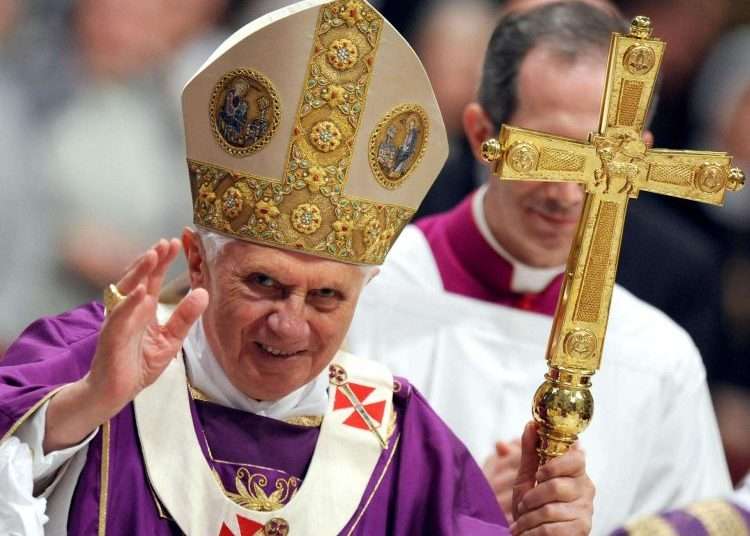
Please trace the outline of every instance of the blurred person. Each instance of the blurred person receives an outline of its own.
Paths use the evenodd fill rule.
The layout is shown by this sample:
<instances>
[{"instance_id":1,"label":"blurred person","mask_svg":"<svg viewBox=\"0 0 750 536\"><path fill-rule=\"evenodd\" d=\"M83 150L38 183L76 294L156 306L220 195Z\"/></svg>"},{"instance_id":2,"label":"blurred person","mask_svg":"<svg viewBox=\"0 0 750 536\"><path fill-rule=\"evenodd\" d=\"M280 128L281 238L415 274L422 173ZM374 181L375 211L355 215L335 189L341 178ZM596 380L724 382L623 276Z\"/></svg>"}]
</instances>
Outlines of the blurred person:
<instances>
[{"instance_id":1,"label":"blurred person","mask_svg":"<svg viewBox=\"0 0 750 536\"><path fill-rule=\"evenodd\" d=\"M420 57L433 84L448 132L450 147L449 159L417 213L417 218L451 209L479 185L483 178L475 171L476 166L462 127L463 108L472 101L480 78L482 57L497 17L497 9L485 0L468 0L460 2L440 1L428 3L416 26L413 39L414 47Z\"/></svg>"},{"instance_id":2,"label":"blurred person","mask_svg":"<svg viewBox=\"0 0 750 536\"><path fill-rule=\"evenodd\" d=\"M555 3L560 0L507 0L502 3L502 12L505 14L512 12L516 12L534 9L547 4ZM593 6L608 12L614 16L622 16L616 5L609 0L580 0Z\"/></svg>"},{"instance_id":3,"label":"blurred person","mask_svg":"<svg viewBox=\"0 0 750 536\"><path fill-rule=\"evenodd\" d=\"M105 308L96 302L35 323L10 349L0 371L0 532L33 534L147 534L235 535L340 534L409 536L424 532L449 535L586 535L589 531L594 488L585 472L584 454L577 448L539 468L534 425L525 427L522 470L514 484L516 520L510 527L470 454L405 379L393 377L385 367L339 350L363 286L370 280L447 157L447 142L437 103L418 59L397 32L369 6L355 0L303 2L242 28L219 48L188 83L182 97L195 230L185 228L182 239L192 291L171 308L157 304L167 268L180 251L179 240L161 240L145 252L105 294ZM411 187L397 192L382 186L369 171L375 163L369 156L369 137L395 127L397 137L409 137L417 124L431 136L419 136L419 158L407 165ZM226 134L217 105L227 98L251 111L233 125L247 137ZM276 110L260 138L250 135L263 103ZM349 22L335 27L325 22L338 10ZM392 77L403 72L413 73L407 82L394 87ZM281 42L286 46L283 58L266 54ZM341 101L370 113L353 117ZM343 89L351 78L361 81L358 92ZM312 96L326 100L311 113ZM328 51L310 55L321 42Z\"/></svg>"},{"instance_id":4,"label":"blurred person","mask_svg":"<svg viewBox=\"0 0 750 536\"><path fill-rule=\"evenodd\" d=\"M746 365L750 346L750 245L750 197L746 191L740 191L737 196L728 197L723 211L707 208L702 211L704 224L720 248L721 295L725 320L725 335L729 344L717 368L714 390L715 403L731 473L735 482L750 470L750 368ZM750 27L741 27L722 38L708 57L698 79L693 97L693 107L698 124L695 134L696 142L715 149L721 146L734 155L738 166L746 170L750 169L750 61Z\"/></svg>"},{"instance_id":5,"label":"blurred person","mask_svg":"<svg viewBox=\"0 0 750 536\"><path fill-rule=\"evenodd\" d=\"M50 120L47 163L60 210L57 215L61 258L68 273L67 306L90 299L101 285L117 276L143 248L166 230L176 233L180 227L180 215L186 208L184 200L170 195L184 171L185 163L179 156L181 143L179 115L170 99L174 93L172 75L184 82L186 68L180 63L187 61L191 72L216 43L215 25L227 8L227 0L139 0L124 3L112 0L79 0L72 9L72 21L77 43L79 84L74 97Z\"/></svg>"},{"instance_id":6,"label":"blurred person","mask_svg":"<svg viewBox=\"0 0 750 536\"><path fill-rule=\"evenodd\" d=\"M54 256L54 243L49 233L52 198L46 177L38 164L38 147L35 142L41 134L39 126L32 119L32 107L22 87L13 75L7 50L3 46L17 30L17 24L22 16L20 3L10 0L2 0L0 4L0 103L3 119L0 123L0 159L3 163L0 173L0 202L3 208L0 212L0 242L3 246L3 259L0 265L0 359L6 346L19 331L43 311L45 306L56 306L54 299L48 301L52 288Z\"/></svg>"},{"instance_id":7,"label":"blurred person","mask_svg":"<svg viewBox=\"0 0 750 536\"><path fill-rule=\"evenodd\" d=\"M547 371L544 356L567 258L585 197L581 187L573 183L506 182L493 179L451 211L407 225L380 274L364 291L347 340L350 350L369 356L410 377L481 463L503 506L511 501L504 487L514 479L520 457L516 428L528 418L533 395ZM602 367L592 381L597 416L580 439L589 456L590 473L597 486L593 534L604 534L631 518L730 491L730 484L701 359L688 334L661 312L616 285L613 295ZM582 140L598 126L611 32L627 30L622 20L585 2L561 2L509 14L500 21L489 43L478 100L464 109L464 128L478 162L482 142L496 135L502 123ZM642 263L666 274L661 280L668 284L674 267L640 257ZM643 240L657 246L675 235L662 236L657 224ZM683 285L682 293L695 291Z\"/></svg>"},{"instance_id":8,"label":"blurred person","mask_svg":"<svg viewBox=\"0 0 750 536\"><path fill-rule=\"evenodd\" d=\"M662 67L660 97L655 110L652 126L657 145L676 149L687 148L696 126L690 107L690 93L694 83L694 79L708 52L728 24L733 2L729 0L662 0L658 2L647 0L623 0L621 8L630 17L641 14L649 16L659 37L668 43L667 55ZM685 215L701 210L691 204L678 202L671 203L674 209Z\"/></svg>"}]
</instances>

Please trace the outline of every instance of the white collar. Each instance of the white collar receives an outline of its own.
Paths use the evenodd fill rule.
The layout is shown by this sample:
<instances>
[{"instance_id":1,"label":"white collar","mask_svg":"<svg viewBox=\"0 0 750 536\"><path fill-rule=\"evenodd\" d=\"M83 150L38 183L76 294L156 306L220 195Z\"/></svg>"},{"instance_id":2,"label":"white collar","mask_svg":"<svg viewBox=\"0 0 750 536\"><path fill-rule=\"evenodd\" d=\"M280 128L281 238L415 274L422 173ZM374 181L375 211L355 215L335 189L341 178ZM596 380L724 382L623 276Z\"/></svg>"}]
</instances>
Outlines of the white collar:
<instances>
[{"instance_id":1,"label":"white collar","mask_svg":"<svg viewBox=\"0 0 750 536\"><path fill-rule=\"evenodd\" d=\"M513 292L540 292L546 288L554 278L564 271L565 265L549 268L537 268L525 264L515 258L503 248L492 233L487 222L484 209L484 199L489 185L483 184L476 192L472 200L472 215L481 235L492 249L500 256L510 263L512 267L512 272L510 286Z\"/></svg>"},{"instance_id":2,"label":"white collar","mask_svg":"<svg viewBox=\"0 0 750 536\"><path fill-rule=\"evenodd\" d=\"M201 317L192 327L183 345L185 352L188 378L192 385L213 401L224 406L249 412L279 420L284 420L301 416L320 416L325 413L328 401L328 366L324 369L318 377L290 394L276 401L257 401L248 397L233 385L216 359L206 338Z\"/></svg>"}]
</instances>

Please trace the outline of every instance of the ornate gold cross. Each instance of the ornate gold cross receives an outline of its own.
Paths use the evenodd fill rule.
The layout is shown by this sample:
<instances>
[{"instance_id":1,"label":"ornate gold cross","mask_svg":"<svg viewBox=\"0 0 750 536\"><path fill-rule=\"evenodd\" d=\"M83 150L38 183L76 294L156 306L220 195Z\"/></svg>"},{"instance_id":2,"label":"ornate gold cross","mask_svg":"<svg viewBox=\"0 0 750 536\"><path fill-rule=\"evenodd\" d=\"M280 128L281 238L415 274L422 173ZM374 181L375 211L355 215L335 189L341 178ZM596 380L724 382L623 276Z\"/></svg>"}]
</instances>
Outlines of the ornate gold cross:
<instances>
[{"instance_id":1,"label":"ornate gold cross","mask_svg":"<svg viewBox=\"0 0 750 536\"><path fill-rule=\"evenodd\" d=\"M503 125L498 139L485 141L482 149L485 160L495 163L494 173L504 180L544 181L574 181L583 185L586 193L583 211L568 261L547 350L549 370L534 397L533 414L539 425L540 443L539 452L543 461L563 454L589 424L593 411L593 399L590 392L591 377L600 365L628 200L645 191L721 205L727 190L737 191L744 185L744 174L739 168L730 168L732 156L721 152L648 149L641 138L666 45L664 41L651 37L652 27L649 18L640 16L633 19L629 35L613 34L609 56L607 77L598 133L591 133L587 143Z\"/></svg>"}]
</instances>

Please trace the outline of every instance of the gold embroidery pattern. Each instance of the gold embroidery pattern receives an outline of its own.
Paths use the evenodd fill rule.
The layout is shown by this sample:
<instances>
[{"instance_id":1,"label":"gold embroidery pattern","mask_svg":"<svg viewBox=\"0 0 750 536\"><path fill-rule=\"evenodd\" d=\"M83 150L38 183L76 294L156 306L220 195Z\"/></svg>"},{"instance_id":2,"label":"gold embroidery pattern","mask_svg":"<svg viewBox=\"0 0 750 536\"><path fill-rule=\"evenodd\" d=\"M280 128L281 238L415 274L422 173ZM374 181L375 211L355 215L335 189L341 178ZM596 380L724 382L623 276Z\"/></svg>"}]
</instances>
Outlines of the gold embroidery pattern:
<instances>
[{"instance_id":1,"label":"gold embroidery pattern","mask_svg":"<svg viewBox=\"0 0 750 536\"><path fill-rule=\"evenodd\" d=\"M294 425L312 428L319 428L322 424L323 420L323 416L299 416L286 419L284 422Z\"/></svg>"},{"instance_id":2,"label":"gold embroidery pattern","mask_svg":"<svg viewBox=\"0 0 750 536\"><path fill-rule=\"evenodd\" d=\"M214 475L217 481L224 491L225 495L241 507L260 512L271 512L283 508L296 494L302 482L299 478L292 476L288 478L277 477L273 484L274 491L269 494L264 490L269 484L268 477L261 473L251 473L247 468L243 467L237 470L235 477L235 483L236 493L230 491L225 488L218 473L214 470Z\"/></svg>"},{"instance_id":3,"label":"gold embroidery pattern","mask_svg":"<svg viewBox=\"0 0 750 536\"><path fill-rule=\"evenodd\" d=\"M399 187L407 177L418 165L422 159L426 150L429 137L429 124L427 114L420 106L412 104L404 104L393 109L381 120L376 128L371 134L369 144L369 163L372 171L378 183L386 189L393 190Z\"/></svg>"},{"instance_id":4,"label":"gold embroidery pattern","mask_svg":"<svg viewBox=\"0 0 750 536\"><path fill-rule=\"evenodd\" d=\"M330 46L326 58L331 66L340 71L347 70L354 66L358 60L359 54L357 47L349 39L337 39Z\"/></svg>"},{"instance_id":5,"label":"gold embroidery pattern","mask_svg":"<svg viewBox=\"0 0 750 536\"><path fill-rule=\"evenodd\" d=\"M298 231L304 234L312 234L320 227L322 219L322 214L320 210L315 204L305 203L296 207L292 213L292 226Z\"/></svg>"},{"instance_id":6,"label":"gold embroidery pattern","mask_svg":"<svg viewBox=\"0 0 750 536\"><path fill-rule=\"evenodd\" d=\"M703 526L709 536L719 536L723 535L742 536L748 536L748 531L742 516L732 505L724 501L714 500L697 503L686 508L687 513L698 519Z\"/></svg>"},{"instance_id":7,"label":"gold embroidery pattern","mask_svg":"<svg viewBox=\"0 0 750 536\"><path fill-rule=\"evenodd\" d=\"M330 166L321 174L318 170L311 172L311 162L303 157L294 147L293 152L298 157L285 184L263 178L236 174L216 166L188 160L191 179L198 192L194 209L194 223L227 234L292 250L302 249L320 256L356 263L381 264L394 240L413 215L413 210L395 205L379 204L342 195L343 169ZM224 193L232 187L243 192L241 213L235 218L229 218L223 206ZM318 210L311 215L315 221L300 217L294 218L294 211L304 205L315 206Z\"/></svg>"},{"instance_id":8,"label":"gold embroidery pattern","mask_svg":"<svg viewBox=\"0 0 750 536\"><path fill-rule=\"evenodd\" d=\"M241 212L244 204L240 190L231 186L226 191L222 197L223 202L222 207L224 215L229 219L235 219Z\"/></svg>"},{"instance_id":9,"label":"gold embroidery pattern","mask_svg":"<svg viewBox=\"0 0 750 536\"><path fill-rule=\"evenodd\" d=\"M293 250L304 250L315 255L358 264L380 264L398 235L414 213L413 209L345 196L342 192L347 181L353 146L366 100L370 79L383 22L377 12L357 0L340 0L321 6L309 64L290 144L284 175L281 180L238 173L210 163L187 160L194 196L194 223L239 238ZM320 212L320 225L312 222L309 215L304 217L300 210L294 218L294 211L305 204L316 206ZM341 70L331 63L330 51L335 51L337 65L352 64ZM235 190L241 193L241 204L237 198Z\"/></svg>"},{"instance_id":10,"label":"gold embroidery pattern","mask_svg":"<svg viewBox=\"0 0 750 536\"><path fill-rule=\"evenodd\" d=\"M665 520L657 516L650 516L638 521L626 527L628 536L678 536L676 530Z\"/></svg>"},{"instance_id":11,"label":"gold embroidery pattern","mask_svg":"<svg viewBox=\"0 0 750 536\"><path fill-rule=\"evenodd\" d=\"M260 150L270 141L279 123L281 114L279 97L272 83L263 74L251 69L236 69L224 75L215 86L210 103L210 121L215 139L224 150L233 156L242 157L247 156Z\"/></svg>"},{"instance_id":12,"label":"gold embroidery pattern","mask_svg":"<svg viewBox=\"0 0 750 536\"><path fill-rule=\"evenodd\" d=\"M310 136L310 140L317 149L325 153L335 150L340 145L342 137L341 132L332 121L323 121L316 124L312 129Z\"/></svg>"}]
</instances>

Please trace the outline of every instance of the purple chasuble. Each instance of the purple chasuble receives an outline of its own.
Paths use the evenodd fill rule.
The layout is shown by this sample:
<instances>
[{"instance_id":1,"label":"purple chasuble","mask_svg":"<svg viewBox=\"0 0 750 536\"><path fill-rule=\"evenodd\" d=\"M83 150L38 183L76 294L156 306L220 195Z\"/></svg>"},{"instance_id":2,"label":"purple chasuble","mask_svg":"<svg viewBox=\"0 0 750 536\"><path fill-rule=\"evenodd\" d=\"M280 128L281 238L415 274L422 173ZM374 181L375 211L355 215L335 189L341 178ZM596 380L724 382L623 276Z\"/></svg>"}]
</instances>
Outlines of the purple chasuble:
<instances>
[{"instance_id":1,"label":"purple chasuble","mask_svg":"<svg viewBox=\"0 0 750 536\"><path fill-rule=\"evenodd\" d=\"M716 501L698 503L691 508L683 510L676 510L635 522L630 529L620 528L612 532L610 536L628 536L632 533L643 534L664 534L667 527L671 530L670 534L682 536L738 536L750 533L750 512L740 506L729 501Z\"/></svg>"},{"instance_id":2,"label":"purple chasuble","mask_svg":"<svg viewBox=\"0 0 750 536\"><path fill-rule=\"evenodd\" d=\"M400 387L393 396L397 419L392 438L400 436L400 441L391 441L380 457L358 508L341 534L374 535L454 534L493 535L509 534L507 523L480 469L465 448L410 384L399 378ZM208 464L218 473L227 495L244 505L285 505L304 481L320 429L291 424L199 400L191 400L191 411L195 430ZM182 533L156 499L147 477L138 438L133 407L131 403L110 421L108 457L104 456L105 435L102 430L89 445L85 464L75 489L68 521L68 533L75 536L96 534L102 521L108 535L161 535ZM33 323L9 349L0 366L0 438L52 389L80 378L89 370L103 317L101 305L94 303ZM106 505L100 505L103 461L108 458Z\"/></svg>"},{"instance_id":3,"label":"purple chasuble","mask_svg":"<svg viewBox=\"0 0 750 536\"><path fill-rule=\"evenodd\" d=\"M563 273L553 279L545 289L538 293L530 293L516 292L511 289L513 266L490 246L482 235L474 219L472 211L472 199L476 192L469 196L452 210L419 220L415 225L422 231L430 247L446 291L487 302L548 315L554 315L563 278Z\"/></svg>"}]
</instances>

